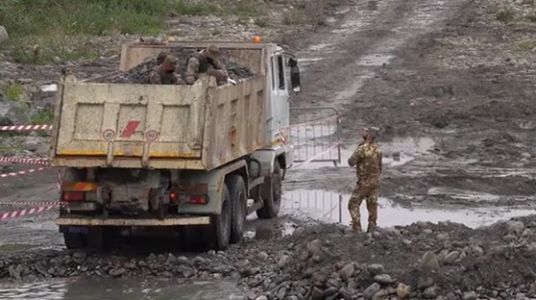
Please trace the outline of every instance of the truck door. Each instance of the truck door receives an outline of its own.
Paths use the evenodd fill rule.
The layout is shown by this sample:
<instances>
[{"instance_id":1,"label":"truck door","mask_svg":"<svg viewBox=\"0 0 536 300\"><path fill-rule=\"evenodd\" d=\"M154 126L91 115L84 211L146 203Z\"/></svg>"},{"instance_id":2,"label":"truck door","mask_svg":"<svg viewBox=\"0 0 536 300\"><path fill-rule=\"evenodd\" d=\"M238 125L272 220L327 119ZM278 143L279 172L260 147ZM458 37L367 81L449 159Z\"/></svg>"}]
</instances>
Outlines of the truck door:
<instances>
[{"instance_id":1,"label":"truck door","mask_svg":"<svg viewBox=\"0 0 536 300\"><path fill-rule=\"evenodd\" d=\"M271 96L272 120L271 124L272 132L272 140L277 140L278 136L280 133L281 129L289 125L289 73L287 70L285 59L285 55L282 53L276 53L271 57L270 64L272 76L271 77L272 81L271 83L272 91Z\"/></svg>"}]
</instances>

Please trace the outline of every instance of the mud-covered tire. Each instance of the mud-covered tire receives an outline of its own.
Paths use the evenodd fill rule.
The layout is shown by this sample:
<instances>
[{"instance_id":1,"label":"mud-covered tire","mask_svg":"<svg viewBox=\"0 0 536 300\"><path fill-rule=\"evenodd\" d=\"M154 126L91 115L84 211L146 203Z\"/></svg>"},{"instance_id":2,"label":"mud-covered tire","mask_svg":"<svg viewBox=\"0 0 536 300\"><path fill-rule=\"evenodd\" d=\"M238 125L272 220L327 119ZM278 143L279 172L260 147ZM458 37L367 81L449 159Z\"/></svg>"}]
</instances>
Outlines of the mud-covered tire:
<instances>
[{"instance_id":1,"label":"mud-covered tire","mask_svg":"<svg viewBox=\"0 0 536 300\"><path fill-rule=\"evenodd\" d=\"M247 195L246 186L242 177L238 175L234 175L229 178L227 182L229 189L230 197L232 205L231 224L231 230L230 243L237 243L242 240L246 218L247 212Z\"/></svg>"},{"instance_id":2,"label":"mud-covered tire","mask_svg":"<svg viewBox=\"0 0 536 300\"><path fill-rule=\"evenodd\" d=\"M212 232L211 236L212 246L215 250L225 250L228 246L230 241L231 231L231 227L232 203L230 195L229 190L225 184L224 186L222 200L221 211L219 215L212 215L211 220L210 231Z\"/></svg>"},{"instance_id":3,"label":"mud-covered tire","mask_svg":"<svg viewBox=\"0 0 536 300\"><path fill-rule=\"evenodd\" d=\"M86 248L87 246L87 241L86 236L85 234L64 232L66 233L63 233L64 237L64 242L67 249L79 249Z\"/></svg>"},{"instance_id":4,"label":"mud-covered tire","mask_svg":"<svg viewBox=\"0 0 536 300\"><path fill-rule=\"evenodd\" d=\"M270 219L278 216L281 204L282 188L282 173L281 168L279 162L276 161L274 165L274 171L272 175L271 186L264 188L269 188L268 197L263 197L264 204L262 208L256 211L257 215L260 219Z\"/></svg>"}]
</instances>

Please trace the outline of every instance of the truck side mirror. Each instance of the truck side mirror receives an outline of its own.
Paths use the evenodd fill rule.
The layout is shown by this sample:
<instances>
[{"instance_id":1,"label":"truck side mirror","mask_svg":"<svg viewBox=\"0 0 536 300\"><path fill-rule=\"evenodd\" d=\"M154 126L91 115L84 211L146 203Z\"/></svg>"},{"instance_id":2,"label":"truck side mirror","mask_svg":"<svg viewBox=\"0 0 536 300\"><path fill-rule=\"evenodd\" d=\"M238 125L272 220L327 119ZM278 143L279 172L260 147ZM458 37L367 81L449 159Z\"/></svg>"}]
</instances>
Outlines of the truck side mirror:
<instances>
[{"instance_id":1,"label":"truck side mirror","mask_svg":"<svg viewBox=\"0 0 536 300\"><path fill-rule=\"evenodd\" d=\"M291 84L292 92L296 94L300 92L301 90L301 86L300 73L297 60L292 58L289 61Z\"/></svg>"}]
</instances>

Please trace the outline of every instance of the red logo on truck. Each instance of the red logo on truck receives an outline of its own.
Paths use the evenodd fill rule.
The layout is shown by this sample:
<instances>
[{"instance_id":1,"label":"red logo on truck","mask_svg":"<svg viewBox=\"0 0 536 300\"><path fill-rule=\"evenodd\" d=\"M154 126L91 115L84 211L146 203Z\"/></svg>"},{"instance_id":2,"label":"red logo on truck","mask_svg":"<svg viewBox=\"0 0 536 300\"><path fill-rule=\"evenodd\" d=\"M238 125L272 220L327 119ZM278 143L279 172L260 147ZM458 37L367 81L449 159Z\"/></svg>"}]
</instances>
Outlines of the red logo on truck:
<instances>
[{"instance_id":1,"label":"red logo on truck","mask_svg":"<svg viewBox=\"0 0 536 300\"><path fill-rule=\"evenodd\" d=\"M132 136L134 134L140 123L140 121L129 121L126 126L121 133L120 137L124 138L128 138Z\"/></svg>"}]
</instances>

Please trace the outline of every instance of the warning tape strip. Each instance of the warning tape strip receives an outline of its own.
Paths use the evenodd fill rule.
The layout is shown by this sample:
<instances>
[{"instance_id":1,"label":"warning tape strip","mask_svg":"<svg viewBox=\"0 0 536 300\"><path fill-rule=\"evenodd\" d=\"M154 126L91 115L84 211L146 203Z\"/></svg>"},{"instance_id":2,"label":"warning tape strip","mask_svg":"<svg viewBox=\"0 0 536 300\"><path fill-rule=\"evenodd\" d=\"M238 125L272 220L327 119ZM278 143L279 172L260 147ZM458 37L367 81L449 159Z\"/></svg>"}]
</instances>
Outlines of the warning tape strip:
<instances>
[{"instance_id":1,"label":"warning tape strip","mask_svg":"<svg viewBox=\"0 0 536 300\"><path fill-rule=\"evenodd\" d=\"M21 210L2 213L0 213L0 220L4 220L13 218L24 217L24 216L36 214L48 211L55 208L59 206L59 203L55 205L50 205L37 207L26 209Z\"/></svg>"},{"instance_id":2,"label":"warning tape strip","mask_svg":"<svg viewBox=\"0 0 536 300\"><path fill-rule=\"evenodd\" d=\"M36 204L45 206L48 205L60 205L59 201L27 201L21 200L19 201L12 201L0 202L0 205L19 206L27 206L36 205Z\"/></svg>"},{"instance_id":3,"label":"warning tape strip","mask_svg":"<svg viewBox=\"0 0 536 300\"><path fill-rule=\"evenodd\" d=\"M42 167L41 168L25 170L18 171L16 172L12 172L8 173L0 174L0 178L14 177L19 176L30 174L48 169L49 168Z\"/></svg>"},{"instance_id":4,"label":"warning tape strip","mask_svg":"<svg viewBox=\"0 0 536 300\"><path fill-rule=\"evenodd\" d=\"M26 164L32 164L47 165L49 164L48 159L44 158L40 159L22 158L14 157L0 157L0 162L10 162Z\"/></svg>"},{"instance_id":5,"label":"warning tape strip","mask_svg":"<svg viewBox=\"0 0 536 300\"><path fill-rule=\"evenodd\" d=\"M331 151L337 147L343 144L344 143L338 142L336 142L336 143L332 145L325 150L305 161L292 167L294 169L296 169L304 166L305 165L310 163L316 159L322 156Z\"/></svg>"},{"instance_id":6,"label":"warning tape strip","mask_svg":"<svg viewBox=\"0 0 536 300\"><path fill-rule=\"evenodd\" d=\"M46 130L50 130L54 127L51 125L14 125L10 126L0 126L0 131L33 131Z\"/></svg>"}]
</instances>

